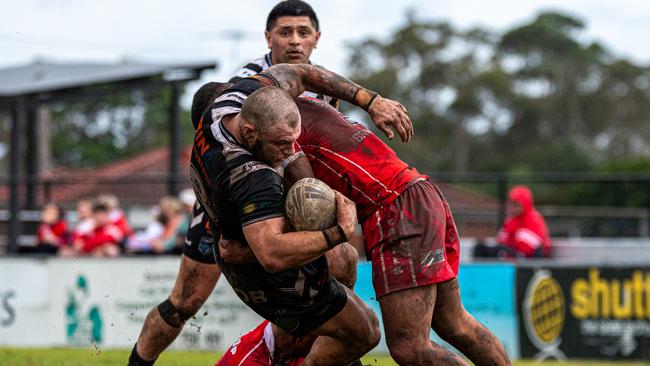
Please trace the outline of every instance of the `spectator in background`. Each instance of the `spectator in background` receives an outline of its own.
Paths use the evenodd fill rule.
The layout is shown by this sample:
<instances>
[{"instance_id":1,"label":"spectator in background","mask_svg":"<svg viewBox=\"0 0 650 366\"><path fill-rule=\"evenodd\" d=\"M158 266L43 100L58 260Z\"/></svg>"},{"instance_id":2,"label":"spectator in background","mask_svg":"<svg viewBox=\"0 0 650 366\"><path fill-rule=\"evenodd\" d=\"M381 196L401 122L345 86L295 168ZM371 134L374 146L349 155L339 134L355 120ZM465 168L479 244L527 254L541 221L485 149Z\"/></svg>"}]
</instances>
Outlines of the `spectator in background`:
<instances>
[{"instance_id":1,"label":"spectator in background","mask_svg":"<svg viewBox=\"0 0 650 366\"><path fill-rule=\"evenodd\" d=\"M34 253L55 254L63 247L68 244L69 244L70 240L67 223L64 218L62 209L56 204L52 203L48 203L43 208L41 214L41 221L37 233L37 245L30 252Z\"/></svg>"},{"instance_id":2,"label":"spectator in background","mask_svg":"<svg viewBox=\"0 0 650 366\"><path fill-rule=\"evenodd\" d=\"M92 201L88 199L82 199L77 204L77 221L72 230L71 236L72 246L65 246L61 248L58 253L60 256L69 257L78 255L78 248L83 247L83 238L91 233L95 225L92 209L93 205Z\"/></svg>"},{"instance_id":3,"label":"spectator in background","mask_svg":"<svg viewBox=\"0 0 650 366\"><path fill-rule=\"evenodd\" d=\"M73 241L75 241L80 238L88 234L92 231L94 227L93 208L93 204L91 200L87 199L82 199L77 204L77 216L78 220L72 231Z\"/></svg>"},{"instance_id":4,"label":"spectator in background","mask_svg":"<svg viewBox=\"0 0 650 366\"><path fill-rule=\"evenodd\" d=\"M184 210L180 200L172 196L165 196L160 201L160 207L161 211L167 218L167 222L165 226L165 230L163 236L156 244L156 253L171 253L177 244L177 235L179 228L183 221L184 217Z\"/></svg>"},{"instance_id":5,"label":"spectator in background","mask_svg":"<svg viewBox=\"0 0 650 366\"><path fill-rule=\"evenodd\" d=\"M509 249L510 254L519 257L549 257L551 254L551 241L547 225L542 215L535 209L531 190L527 186L520 185L512 188L508 194L507 211L507 218L502 228L497 235L497 240L499 244Z\"/></svg>"},{"instance_id":6,"label":"spectator in background","mask_svg":"<svg viewBox=\"0 0 650 366\"><path fill-rule=\"evenodd\" d=\"M475 247L474 252L475 257L523 258L542 258L551 256L551 241L546 223L542 215L535 209L531 190L527 186L520 185L512 188L509 193L506 209L507 218L497 237L497 245L488 246L480 240Z\"/></svg>"},{"instance_id":7,"label":"spectator in background","mask_svg":"<svg viewBox=\"0 0 650 366\"><path fill-rule=\"evenodd\" d=\"M176 234L179 226L183 219L181 205L179 201L174 197L167 196L162 198L157 206L153 209L155 220L148 224L146 230L136 233L127 240L127 247L129 252L137 254L159 254L170 253L176 245Z\"/></svg>"},{"instance_id":8,"label":"spectator in background","mask_svg":"<svg viewBox=\"0 0 650 366\"><path fill-rule=\"evenodd\" d=\"M120 207L120 204L118 199L115 195L111 194L103 194L97 197L97 201L107 207L109 211L109 216L111 223L117 227L122 233L123 240L120 244L120 246L123 246L128 238L133 235L133 231L127 220L126 216L124 212Z\"/></svg>"},{"instance_id":9,"label":"spectator in background","mask_svg":"<svg viewBox=\"0 0 650 366\"><path fill-rule=\"evenodd\" d=\"M116 225L111 220L109 208L103 203L98 201L94 203L92 209L93 213L94 227L89 233L80 238L76 245L77 252L83 255L89 255L101 257L114 257L120 254L119 244L124 238L123 231Z\"/></svg>"},{"instance_id":10,"label":"spectator in background","mask_svg":"<svg viewBox=\"0 0 650 366\"><path fill-rule=\"evenodd\" d=\"M186 188L179 193L179 200L182 206L181 211L181 215L182 219L176 231L175 246L172 250L172 253L177 254L181 254L190 225L193 218L193 211L196 200L196 197L192 188Z\"/></svg>"}]
</instances>

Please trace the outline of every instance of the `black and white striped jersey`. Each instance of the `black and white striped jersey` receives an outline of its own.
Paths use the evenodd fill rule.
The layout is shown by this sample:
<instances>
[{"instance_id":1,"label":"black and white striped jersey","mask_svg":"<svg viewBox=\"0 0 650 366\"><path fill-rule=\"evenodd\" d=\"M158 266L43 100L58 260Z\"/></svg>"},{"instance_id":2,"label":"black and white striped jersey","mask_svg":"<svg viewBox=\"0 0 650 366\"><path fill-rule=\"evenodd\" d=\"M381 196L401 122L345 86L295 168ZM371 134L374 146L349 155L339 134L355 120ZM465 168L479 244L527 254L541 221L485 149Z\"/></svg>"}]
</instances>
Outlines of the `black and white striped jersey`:
<instances>
[{"instance_id":1,"label":"black and white striped jersey","mask_svg":"<svg viewBox=\"0 0 650 366\"><path fill-rule=\"evenodd\" d=\"M283 184L281 174L270 166L258 160L235 139L222 124L223 117L239 112L246 98L256 90L265 86L261 81L251 78L244 78L222 93L204 114L196 133L191 159L190 175L197 199L213 223L217 223L222 235L227 239L231 239L246 243L242 227L257 222L284 216L283 201Z\"/></svg>"},{"instance_id":2,"label":"black and white striped jersey","mask_svg":"<svg viewBox=\"0 0 650 366\"><path fill-rule=\"evenodd\" d=\"M241 68L229 81L229 83L234 83L244 78L255 75L265 70L273 65L272 60L271 51L263 56L249 63ZM306 91L301 95L304 96L320 99L325 101L331 105L337 107L337 98L332 97L307 91Z\"/></svg>"}]
</instances>

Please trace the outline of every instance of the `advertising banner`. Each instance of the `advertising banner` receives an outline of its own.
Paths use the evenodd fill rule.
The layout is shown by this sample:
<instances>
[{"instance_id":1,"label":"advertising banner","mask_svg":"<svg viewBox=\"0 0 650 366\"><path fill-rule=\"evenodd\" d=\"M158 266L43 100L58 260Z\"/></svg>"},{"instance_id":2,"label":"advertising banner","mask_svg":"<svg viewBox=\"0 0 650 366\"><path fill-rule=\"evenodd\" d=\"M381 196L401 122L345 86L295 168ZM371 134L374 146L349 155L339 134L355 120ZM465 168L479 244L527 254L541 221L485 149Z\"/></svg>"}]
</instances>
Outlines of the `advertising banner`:
<instances>
[{"instance_id":1,"label":"advertising banner","mask_svg":"<svg viewBox=\"0 0 650 366\"><path fill-rule=\"evenodd\" d=\"M49 269L51 274L49 290L50 307L49 312L49 321L56 334L56 346L91 346L111 348L131 348L136 341L146 316L151 309L169 296L178 272L179 258L169 257L165 258L92 259L52 260ZM224 349L246 331L259 324L260 318L246 306L234 293L226 281L222 278L208 300L195 316L187 322L180 337L172 344L172 348L217 350Z\"/></svg>"},{"instance_id":2,"label":"advertising banner","mask_svg":"<svg viewBox=\"0 0 650 366\"><path fill-rule=\"evenodd\" d=\"M650 267L631 267L560 266L556 267L519 267L517 273L517 295L519 307L521 356L526 358L547 359L583 358L592 359L649 359L650 332Z\"/></svg>"},{"instance_id":3,"label":"advertising banner","mask_svg":"<svg viewBox=\"0 0 650 366\"><path fill-rule=\"evenodd\" d=\"M51 343L53 339L47 322L49 305L48 292L48 275L47 268L42 260L28 259L0 260L0 344L19 346L36 346Z\"/></svg>"},{"instance_id":4,"label":"advertising banner","mask_svg":"<svg viewBox=\"0 0 650 366\"><path fill-rule=\"evenodd\" d=\"M107 258L87 258L34 260L30 259L2 258L0 262L0 346L65 347L79 347L99 350L110 348L130 349L137 339L143 323L149 311L169 295L174 284L180 261L178 257ZM511 356L516 357L518 348L517 327L514 304L514 266L507 264L490 265L475 264L461 266L459 280L463 302L470 313L489 328L502 340ZM186 325L181 335L170 347L178 349L223 350L260 322L261 318L249 309L235 294L223 277L206 303ZM379 315L380 309L372 287L370 263L359 263L358 268L358 279L355 291ZM375 352L388 352L384 338Z\"/></svg>"}]
</instances>

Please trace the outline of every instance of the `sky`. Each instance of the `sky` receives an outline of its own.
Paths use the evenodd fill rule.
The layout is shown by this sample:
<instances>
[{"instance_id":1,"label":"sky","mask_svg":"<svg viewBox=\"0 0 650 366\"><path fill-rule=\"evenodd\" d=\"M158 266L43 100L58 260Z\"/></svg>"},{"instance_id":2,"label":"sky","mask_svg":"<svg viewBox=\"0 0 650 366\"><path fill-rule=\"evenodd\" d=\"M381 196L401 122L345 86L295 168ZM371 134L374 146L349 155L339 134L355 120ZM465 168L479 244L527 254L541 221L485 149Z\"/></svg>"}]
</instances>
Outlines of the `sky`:
<instances>
[{"instance_id":1,"label":"sky","mask_svg":"<svg viewBox=\"0 0 650 366\"><path fill-rule=\"evenodd\" d=\"M0 68L28 63L36 59L65 62L74 61L117 62L125 59L146 62L215 61L220 64L219 70L203 77L218 80L227 79L241 66L267 52L263 34L266 17L277 0L181 0L0 0ZM405 11L412 8L421 19L443 19L462 29L480 26L496 31L501 31L531 20L542 10L563 10L583 19L587 24L586 38L599 41L616 54L644 64L650 64L650 1L640 0L494 0L490 1L468 0L315 0L309 1L320 18L322 38L311 60L343 75L346 71L347 45L370 36L384 39L405 20ZM241 36L239 40L232 39L235 33Z\"/></svg>"},{"instance_id":2,"label":"sky","mask_svg":"<svg viewBox=\"0 0 650 366\"><path fill-rule=\"evenodd\" d=\"M181 103L188 109L193 91L209 80L223 81L229 79L238 68L267 52L263 34L266 18L276 0L0 0L0 68L25 64L38 60L61 62L116 62L127 60L146 62L165 62L208 61L220 64L216 72L205 72L201 80L190 84ZM498 32L530 21L542 10L560 10L578 17L586 23L585 39L600 42L615 54L650 66L650 1L643 0L362 0L310 0L320 20L322 36L311 60L345 76L349 44L370 37L384 39L405 21L405 12L411 8L420 19L444 20L461 29L479 26ZM6 153L6 148L0 143L0 157Z\"/></svg>"}]
</instances>

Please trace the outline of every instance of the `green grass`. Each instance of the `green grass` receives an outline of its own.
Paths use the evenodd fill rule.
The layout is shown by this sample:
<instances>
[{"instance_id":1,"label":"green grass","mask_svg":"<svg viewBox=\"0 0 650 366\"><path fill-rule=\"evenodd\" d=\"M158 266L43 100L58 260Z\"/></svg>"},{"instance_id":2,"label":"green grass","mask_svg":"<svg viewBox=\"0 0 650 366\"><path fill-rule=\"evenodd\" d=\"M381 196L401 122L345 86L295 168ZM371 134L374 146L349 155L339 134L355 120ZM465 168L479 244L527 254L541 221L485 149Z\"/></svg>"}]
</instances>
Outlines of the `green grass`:
<instances>
[{"instance_id":1,"label":"green grass","mask_svg":"<svg viewBox=\"0 0 650 366\"><path fill-rule=\"evenodd\" d=\"M20 348L0 348L0 366L125 366L130 351L124 350L78 349L58 348L47 349ZM218 352L193 351L195 352L168 351L162 354L156 365L160 366L213 366L219 356ZM568 361L566 362L549 362L542 365L547 366L567 366L571 365L580 366L633 366L650 365L646 363L580 362ZM363 358L362 363L374 366L392 366L396 365L389 357L369 355ZM533 361L517 361L515 366L528 366L539 365Z\"/></svg>"}]
</instances>

